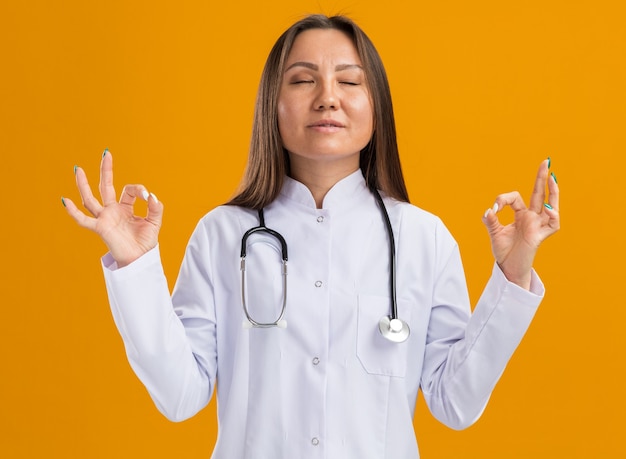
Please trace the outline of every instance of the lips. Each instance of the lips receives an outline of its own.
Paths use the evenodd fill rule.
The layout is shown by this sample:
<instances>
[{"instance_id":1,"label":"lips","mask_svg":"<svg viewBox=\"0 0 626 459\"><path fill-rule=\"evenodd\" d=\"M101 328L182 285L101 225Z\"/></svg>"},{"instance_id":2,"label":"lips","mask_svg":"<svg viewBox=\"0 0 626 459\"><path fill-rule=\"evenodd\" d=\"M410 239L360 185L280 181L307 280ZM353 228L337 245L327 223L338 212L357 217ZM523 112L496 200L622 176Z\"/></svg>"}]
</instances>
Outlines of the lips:
<instances>
[{"instance_id":1,"label":"lips","mask_svg":"<svg viewBox=\"0 0 626 459\"><path fill-rule=\"evenodd\" d=\"M315 122L309 125L309 127L331 128L341 128L345 127L345 125L335 120L329 119L324 119Z\"/></svg>"}]
</instances>

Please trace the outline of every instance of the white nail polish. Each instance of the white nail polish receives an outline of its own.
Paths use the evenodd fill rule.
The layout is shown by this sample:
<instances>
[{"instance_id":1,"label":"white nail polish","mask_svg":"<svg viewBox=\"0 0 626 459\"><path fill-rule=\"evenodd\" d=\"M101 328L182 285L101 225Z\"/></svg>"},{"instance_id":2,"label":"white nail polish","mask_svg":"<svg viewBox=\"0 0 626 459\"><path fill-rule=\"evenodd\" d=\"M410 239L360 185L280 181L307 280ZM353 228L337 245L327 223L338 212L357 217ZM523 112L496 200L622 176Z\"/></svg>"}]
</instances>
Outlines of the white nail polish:
<instances>
[{"instance_id":1,"label":"white nail polish","mask_svg":"<svg viewBox=\"0 0 626 459\"><path fill-rule=\"evenodd\" d=\"M485 212L483 218L486 218L491 210L491 208L488 208Z\"/></svg>"},{"instance_id":2,"label":"white nail polish","mask_svg":"<svg viewBox=\"0 0 626 459\"><path fill-rule=\"evenodd\" d=\"M142 196L145 201L147 201L149 196L149 194L146 190L142 190Z\"/></svg>"},{"instance_id":3,"label":"white nail polish","mask_svg":"<svg viewBox=\"0 0 626 459\"><path fill-rule=\"evenodd\" d=\"M159 202L155 194L154 193L150 193L150 195L157 204Z\"/></svg>"},{"instance_id":4,"label":"white nail polish","mask_svg":"<svg viewBox=\"0 0 626 459\"><path fill-rule=\"evenodd\" d=\"M497 203L494 203L493 207L492 209L494 213L497 213L499 209L499 207Z\"/></svg>"}]
</instances>

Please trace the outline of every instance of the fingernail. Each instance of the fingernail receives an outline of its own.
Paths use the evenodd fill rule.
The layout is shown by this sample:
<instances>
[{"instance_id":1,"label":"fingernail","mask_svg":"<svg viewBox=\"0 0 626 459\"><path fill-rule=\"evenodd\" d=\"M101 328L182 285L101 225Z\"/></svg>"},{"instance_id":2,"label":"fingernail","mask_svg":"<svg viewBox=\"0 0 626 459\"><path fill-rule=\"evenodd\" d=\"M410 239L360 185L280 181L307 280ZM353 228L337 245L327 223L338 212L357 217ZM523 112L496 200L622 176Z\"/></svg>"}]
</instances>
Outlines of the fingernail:
<instances>
[{"instance_id":1,"label":"fingernail","mask_svg":"<svg viewBox=\"0 0 626 459\"><path fill-rule=\"evenodd\" d=\"M495 202L492 208L493 212L496 213L498 212L499 208L498 204L496 203Z\"/></svg>"},{"instance_id":2,"label":"fingernail","mask_svg":"<svg viewBox=\"0 0 626 459\"><path fill-rule=\"evenodd\" d=\"M559 184L558 183L557 179L554 173L551 173L551 175L555 182L555 183Z\"/></svg>"},{"instance_id":3,"label":"fingernail","mask_svg":"<svg viewBox=\"0 0 626 459\"><path fill-rule=\"evenodd\" d=\"M486 218L491 210L491 208L488 208L485 212L483 216L483 218Z\"/></svg>"},{"instance_id":4,"label":"fingernail","mask_svg":"<svg viewBox=\"0 0 626 459\"><path fill-rule=\"evenodd\" d=\"M547 158L548 162L548 169L550 169L551 165L551 157L549 157Z\"/></svg>"},{"instance_id":5,"label":"fingernail","mask_svg":"<svg viewBox=\"0 0 626 459\"><path fill-rule=\"evenodd\" d=\"M157 204L159 201L154 193L150 193L150 195L154 200Z\"/></svg>"},{"instance_id":6,"label":"fingernail","mask_svg":"<svg viewBox=\"0 0 626 459\"><path fill-rule=\"evenodd\" d=\"M105 148L102 154L102 158L104 158L109 151L108 148Z\"/></svg>"},{"instance_id":7,"label":"fingernail","mask_svg":"<svg viewBox=\"0 0 626 459\"><path fill-rule=\"evenodd\" d=\"M61 200L64 207L66 207L66 203L65 202L64 197L61 197Z\"/></svg>"},{"instance_id":8,"label":"fingernail","mask_svg":"<svg viewBox=\"0 0 626 459\"><path fill-rule=\"evenodd\" d=\"M550 204L546 203L544 203L544 206L548 209L552 210L553 208Z\"/></svg>"},{"instance_id":9,"label":"fingernail","mask_svg":"<svg viewBox=\"0 0 626 459\"><path fill-rule=\"evenodd\" d=\"M149 196L149 193L145 190L142 191L142 196L145 201L147 201Z\"/></svg>"},{"instance_id":10,"label":"fingernail","mask_svg":"<svg viewBox=\"0 0 626 459\"><path fill-rule=\"evenodd\" d=\"M74 165L74 174L76 174L78 166L76 165Z\"/></svg>"}]
</instances>

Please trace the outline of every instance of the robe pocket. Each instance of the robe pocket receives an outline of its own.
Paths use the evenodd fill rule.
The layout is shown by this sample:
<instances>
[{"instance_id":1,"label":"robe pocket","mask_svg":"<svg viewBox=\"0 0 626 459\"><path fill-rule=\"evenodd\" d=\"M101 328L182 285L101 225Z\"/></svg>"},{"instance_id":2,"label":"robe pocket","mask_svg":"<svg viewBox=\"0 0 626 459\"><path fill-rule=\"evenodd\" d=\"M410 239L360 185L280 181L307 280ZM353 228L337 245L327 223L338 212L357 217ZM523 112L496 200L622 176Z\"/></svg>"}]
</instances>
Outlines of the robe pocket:
<instances>
[{"instance_id":1,"label":"robe pocket","mask_svg":"<svg viewBox=\"0 0 626 459\"><path fill-rule=\"evenodd\" d=\"M401 343L392 342L382 336L379 330L379 321L385 315L390 315L391 311L390 299L386 297L366 295L358 295L357 337L357 356L366 372L372 374L399 377L404 377L406 372L408 345L410 338ZM398 314L400 319L410 324L410 308L407 301L398 300Z\"/></svg>"}]
</instances>

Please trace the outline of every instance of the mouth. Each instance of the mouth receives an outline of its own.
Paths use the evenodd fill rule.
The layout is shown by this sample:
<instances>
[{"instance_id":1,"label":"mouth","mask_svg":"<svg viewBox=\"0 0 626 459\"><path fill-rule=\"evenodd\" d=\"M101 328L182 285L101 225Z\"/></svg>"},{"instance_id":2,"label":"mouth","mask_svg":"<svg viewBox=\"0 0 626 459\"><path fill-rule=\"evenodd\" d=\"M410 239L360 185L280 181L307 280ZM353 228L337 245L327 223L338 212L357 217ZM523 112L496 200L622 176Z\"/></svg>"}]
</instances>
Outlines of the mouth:
<instances>
[{"instance_id":1,"label":"mouth","mask_svg":"<svg viewBox=\"0 0 626 459\"><path fill-rule=\"evenodd\" d=\"M345 125L335 120L329 119L325 119L313 123L309 125L309 127L330 128L341 128L345 127Z\"/></svg>"}]
</instances>

